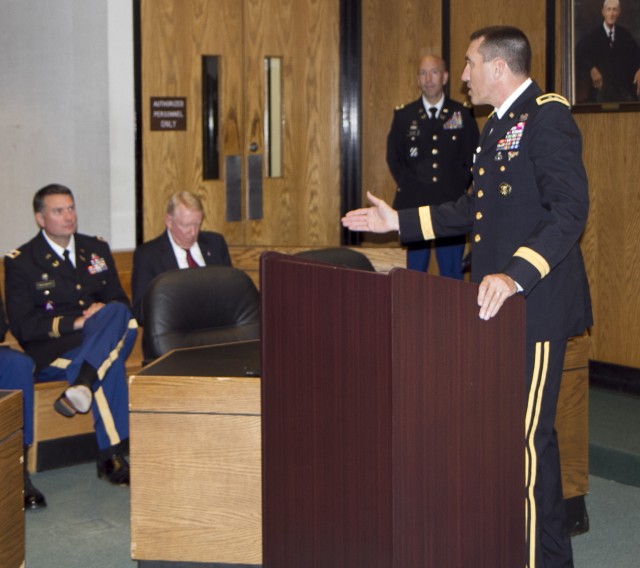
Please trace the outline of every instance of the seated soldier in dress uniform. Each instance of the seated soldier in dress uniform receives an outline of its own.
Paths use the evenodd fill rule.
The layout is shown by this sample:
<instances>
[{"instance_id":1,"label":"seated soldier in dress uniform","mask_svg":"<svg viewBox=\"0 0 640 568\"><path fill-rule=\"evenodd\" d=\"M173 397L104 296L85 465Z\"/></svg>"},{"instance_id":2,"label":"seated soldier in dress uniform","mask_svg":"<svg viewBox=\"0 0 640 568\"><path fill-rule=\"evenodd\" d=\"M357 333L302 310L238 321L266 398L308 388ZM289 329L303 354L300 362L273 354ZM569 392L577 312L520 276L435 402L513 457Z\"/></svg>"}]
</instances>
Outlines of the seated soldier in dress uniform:
<instances>
[{"instance_id":1,"label":"seated soldier in dress uniform","mask_svg":"<svg viewBox=\"0 0 640 568\"><path fill-rule=\"evenodd\" d=\"M35 219L41 230L33 239L5 257L5 280L7 312L11 331L27 354L34 360L36 381L66 380L69 384L54 403L55 410L67 417L92 410L99 452L97 466L98 476L118 485L129 485L129 466L123 454L124 443L128 440L128 392L124 365L137 336L137 324L131 314L129 301L122 288L108 244L101 239L77 233L77 217L73 193L65 186L53 184L38 190L33 201Z\"/></svg>"}]
</instances>

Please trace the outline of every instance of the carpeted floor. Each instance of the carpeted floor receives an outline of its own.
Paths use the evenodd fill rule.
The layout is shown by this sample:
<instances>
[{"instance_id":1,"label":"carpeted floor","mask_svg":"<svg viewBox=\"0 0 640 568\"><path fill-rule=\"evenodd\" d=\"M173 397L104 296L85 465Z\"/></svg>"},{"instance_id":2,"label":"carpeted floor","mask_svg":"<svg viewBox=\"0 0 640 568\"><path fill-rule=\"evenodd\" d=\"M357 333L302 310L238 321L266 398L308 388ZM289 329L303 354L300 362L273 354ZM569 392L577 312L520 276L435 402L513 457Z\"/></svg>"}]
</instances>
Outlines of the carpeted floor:
<instances>
[{"instance_id":1,"label":"carpeted floor","mask_svg":"<svg viewBox=\"0 0 640 568\"><path fill-rule=\"evenodd\" d=\"M590 494L585 498L590 521L590 531L573 538L575 568L636 568L640 564L640 475L636 475L635 465L640 459L640 398L591 388L590 393L590 437L591 441L590 478ZM46 495L49 505L46 510L26 513L26 567L31 568L137 568L137 563L130 558L129 489L112 486L96 478L94 463L37 473L33 477L34 484Z\"/></svg>"}]
</instances>

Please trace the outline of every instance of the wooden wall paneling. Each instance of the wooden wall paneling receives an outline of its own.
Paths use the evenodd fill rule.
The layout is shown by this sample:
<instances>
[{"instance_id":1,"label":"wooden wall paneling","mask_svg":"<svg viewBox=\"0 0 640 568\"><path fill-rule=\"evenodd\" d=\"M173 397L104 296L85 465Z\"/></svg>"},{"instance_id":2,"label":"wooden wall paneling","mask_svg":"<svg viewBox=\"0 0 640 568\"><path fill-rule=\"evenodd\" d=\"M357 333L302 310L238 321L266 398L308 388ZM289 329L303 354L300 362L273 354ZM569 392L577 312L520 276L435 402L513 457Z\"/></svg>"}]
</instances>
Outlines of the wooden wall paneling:
<instances>
[{"instance_id":1,"label":"wooden wall paneling","mask_svg":"<svg viewBox=\"0 0 640 568\"><path fill-rule=\"evenodd\" d=\"M395 107L417 99L419 95L416 79L418 61L421 55L432 53L441 54L441 2L415 2L411 0L400 0L392 3L381 0L362 0L362 178L363 200L367 189L389 201L393 199L395 192L395 183L386 165L386 141ZM397 246L397 239L395 235L380 236L364 235L364 241L383 242Z\"/></svg>"},{"instance_id":2,"label":"wooden wall paneling","mask_svg":"<svg viewBox=\"0 0 640 568\"><path fill-rule=\"evenodd\" d=\"M637 246L637 236L640 230L640 201L638 197L638 183L640 168L635 142L640 125L640 116L636 113L594 113L574 115L584 137L584 159L589 180L591 201L590 218L582 242L591 288L594 311L591 359L640 368L640 351L637 346L637 338L640 334L640 298L638 294L638 282L640 278L640 253Z\"/></svg>"},{"instance_id":3,"label":"wooden wall paneling","mask_svg":"<svg viewBox=\"0 0 640 568\"><path fill-rule=\"evenodd\" d=\"M268 0L238 2L234 0L196 0L189 2L174 0L143 0L141 13L142 39L142 66L144 194L144 236L147 240L161 232L163 207L169 195L177 190L191 190L204 197L206 212L204 228L222 231L230 244L339 244L340 168L339 139L339 0L316 2L309 0L294 3ZM256 153L264 154L265 56L283 56L283 88L284 176L263 180L263 219L241 222L225 222L224 157L230 155L241 156L243 181L243 207L246 220L246 196L247 157L251 141L257 144ZM221 56L220 83L220 129L221 179L202 181L201 60L202 55ZM150 132L148 121L149 96L187 96L187 132Z\"/></svg>"},{"instance_id":4,"label":"wooden wall paneling","mask_svg":"<svg viewBox=\"0 0 640 568\"><path fill-rule=\"evenodd\" d=\"M188 3L177 0L142 0L141 10L143 149L144 187L144 237L146 241L162 232L164 207L169 196L176 191L187 190L199 194L205 202L205 227L223 231L230 242L243 240L242 226L224 222L224 185L222 180L202 181L201 100L201 55L221 55L221 155L238 154L243 146L239 126L242 121L242 109L236 104L242 98L242 55L241 26L242 4L231 0L194 0ZM150 97L160 96L187 97L187 131L150 131L149 116Z\"/></svg>"},{"instance_id":5,"label":"wooden wall paneling","mask_svg":"<svg viewBox=\"0 0 640 568\"><path fill-rule=\"evenodd\" d=\"M339 136L340 120L339 97L339 0L322 1L282 2L277 0L261 0L247 4L245 23L246 61L245 75L247 83L246 112L246 140L262 139L264 96L264 57L269 56L283 57L283 177L265 178L263 184L264 220L248 222L248 241L254 244L339 245L340 169Z\"/></svg>"}]
</instances>

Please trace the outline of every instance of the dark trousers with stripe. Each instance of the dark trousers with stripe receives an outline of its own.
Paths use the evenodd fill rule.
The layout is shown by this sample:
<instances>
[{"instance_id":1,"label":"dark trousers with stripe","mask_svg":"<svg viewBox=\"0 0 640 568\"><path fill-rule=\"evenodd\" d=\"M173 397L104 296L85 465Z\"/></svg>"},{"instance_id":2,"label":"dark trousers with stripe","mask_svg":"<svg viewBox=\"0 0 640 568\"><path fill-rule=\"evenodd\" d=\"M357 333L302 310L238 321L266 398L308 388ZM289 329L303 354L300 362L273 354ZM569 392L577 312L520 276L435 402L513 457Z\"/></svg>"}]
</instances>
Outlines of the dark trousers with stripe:
<instances>
[{"instance_id":1,"label":"dark trousers with stripe","mask_svg":"<svg viewBox=\"0 0 640 568\"><path fill-rule=\"evenodd\" d=\"M525 458L526 492L525 496L528 568L573 568L571 541L565 533L565 515L560 466L560 458L557 435L554 426L567 340L527 343L527 399L525 433Z\"/></svg>"},{"instance_id":2,"label":"dark trousers with stripe","mask_svg":"<svg viewBox=\"0 0 640 568\"><path fill-rule=\"evenodd\" d=\"M34 379L33 374L35 365L32 359L23 353L4 347L0 347L0 389L11 390L22 390L23 405L24 445L32 445L34 434Z\"/></svg>"},{"instance_id":3,"label":"dark trousers with stripe","mask_svg":"<svg viewBox=\"0 0 640 568\"><path fill-rule=\"evenodd\" d=\"M37 380L41 382L60 380L65 380L73 384L84 362L96 370L98 379L93 386L93 397L92 410L97 441L99 449L103 450L117 445L129 437L128 403L128 390L125 363L137 337L137 325L128 307L120 302L113 302L108 304L86 321L83 330L83 339L81 345L73 349L54 361L38 374Z\"/></svg>"}]
</instances>

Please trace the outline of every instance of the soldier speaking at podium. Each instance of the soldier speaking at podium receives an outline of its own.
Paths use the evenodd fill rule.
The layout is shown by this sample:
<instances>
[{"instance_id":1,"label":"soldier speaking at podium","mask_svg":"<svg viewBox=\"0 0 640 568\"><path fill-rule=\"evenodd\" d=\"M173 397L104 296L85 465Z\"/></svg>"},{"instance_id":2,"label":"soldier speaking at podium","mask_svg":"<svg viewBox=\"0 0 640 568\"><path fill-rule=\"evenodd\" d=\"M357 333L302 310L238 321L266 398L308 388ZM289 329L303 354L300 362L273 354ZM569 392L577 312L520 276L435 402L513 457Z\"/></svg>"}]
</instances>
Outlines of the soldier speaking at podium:
<instances>
[{"instance_id":1,"label":"soldier speaking at podium","mask_svg":"<svg viewBox=\"0 0 640 568\"><path fill-rule=\"evenodd\" d=\"M523 428L525 449L525 495L527 568L573 568L571 541L565 533L565 517L558 443L554 423L567 341L592 324L590 293L579 242L587 220L589 205L587 181L582 159L582 139L565 98L555 94L543 94L529 76L531 65L531 46L521 30L505 26L486 27L472 34L462 79L467 85L473 104L489 104L495 109L484 128L475 154L472 191L454 202L397 211L369 193L373 207L350 211L341 221L350 230L381 232L398 230L403 242L427 240L440 236L470 233L473 253L470 279L478 284L479 317L485 321L495 316L509 297L522 293L526 302L526 329L525 424L512 427Z\"/></svg>"},{"instance_id":2,"label":"soldier speaking at podium","mask_svg":"<svg viewBox=\"0 0 640 568\"><path fill-rule=\"evenodd\" d=\"M124 364L137 335L137 325L130 312L129 301L122 288L108 244L101 239L77 233L77 216L72 192L62 185L48 185L37 192L33 201L35 219L41 230L31 241L5 256L6 302L10 329L26 353L35 361L36 382L66 380L69 384L56 401L54 409L67 418L92 411L98 446L97 475L117 485L129 485L129 466L123 454L123 444L128 438L128 394Z\"/></svg>"}]
</instances>

